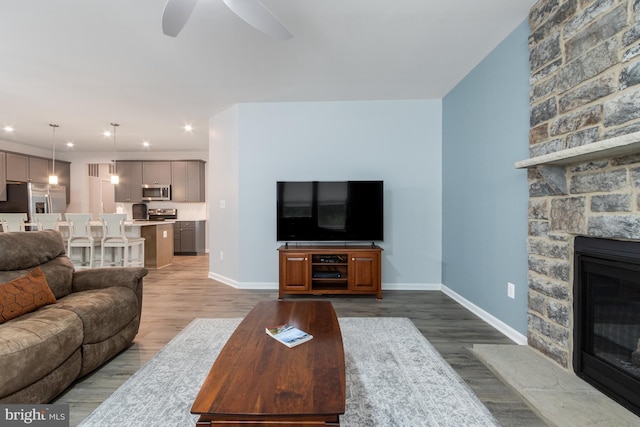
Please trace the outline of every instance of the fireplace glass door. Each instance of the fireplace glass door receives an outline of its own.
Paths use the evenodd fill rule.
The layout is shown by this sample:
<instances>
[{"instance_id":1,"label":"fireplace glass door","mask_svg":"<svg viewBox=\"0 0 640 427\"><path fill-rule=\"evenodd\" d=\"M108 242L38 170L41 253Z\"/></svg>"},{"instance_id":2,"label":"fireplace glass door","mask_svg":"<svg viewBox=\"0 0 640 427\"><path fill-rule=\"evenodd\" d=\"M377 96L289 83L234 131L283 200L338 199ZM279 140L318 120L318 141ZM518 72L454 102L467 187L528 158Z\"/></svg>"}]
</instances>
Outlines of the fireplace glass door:
<instances>
[{"instance_id":1,"label":"fireplace glass door","mask_svg":"<svg viewBox=\"0 0 640 427\"><path fill-rule=\"evenodd\" d=\"M640 243L578 237L576 241L575 274L575 287L574 291L576 322L574 361L574 367L576 374L636 413L640 413Z\"/></svg>"}]
</instances>

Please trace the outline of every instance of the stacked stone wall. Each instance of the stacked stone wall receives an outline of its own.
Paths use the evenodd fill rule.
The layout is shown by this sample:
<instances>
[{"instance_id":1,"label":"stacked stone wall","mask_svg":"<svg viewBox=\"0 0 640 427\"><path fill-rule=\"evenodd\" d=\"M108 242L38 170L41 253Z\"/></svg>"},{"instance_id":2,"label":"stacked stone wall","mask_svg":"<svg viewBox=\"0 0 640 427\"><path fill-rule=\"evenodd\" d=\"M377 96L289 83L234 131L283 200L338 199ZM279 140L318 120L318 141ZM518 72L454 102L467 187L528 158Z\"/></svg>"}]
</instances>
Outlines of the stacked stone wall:
<instances>
[{"instance_id":1,"label":"stacked stone wall","mask_svg":"<svg viewBox=\"0 0 640 427\"><path fill-rule=\"evenodd\" d=\"M534 157L640 131L640 0L540 0L530 11L529 22L531 31L529 39L531 76L530 155ZM607 158L564 166L540 166L528 169L529 191L529 286L528 343L565 368L572 364L573 326L573 238L577 235L622 239L640 240L640 153L623 157Z\"/></svg>"}]
</instances>

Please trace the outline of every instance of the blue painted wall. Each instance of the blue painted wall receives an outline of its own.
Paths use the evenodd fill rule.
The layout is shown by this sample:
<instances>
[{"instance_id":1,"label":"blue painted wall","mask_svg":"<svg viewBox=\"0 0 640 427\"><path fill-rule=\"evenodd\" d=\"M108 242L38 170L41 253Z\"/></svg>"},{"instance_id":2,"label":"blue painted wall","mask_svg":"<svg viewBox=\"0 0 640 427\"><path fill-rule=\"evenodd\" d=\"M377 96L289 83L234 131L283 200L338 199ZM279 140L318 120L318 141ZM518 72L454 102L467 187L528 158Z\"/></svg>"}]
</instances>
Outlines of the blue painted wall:
<instances>
[{"instance_id":1,"label":"blue painted wall","mask_svg":"<svg viewBox=\"0 0 640 427\"><path fill-rule=\"evenodd\" d=\"M240 287L277 288L278 272L276 230L276 181L281 180L350 180L367 179L384 181L385 230L382 272L383 290L402 288L424 289L432 285L441 283L441 215L442 211L441 178L442 100L407 100L403 101L297 102L239 104L234 109L234 114L221 115L212 122L212 139L220 139L220 144L211 144L213 152L227 143L237 145L237 180L223 168L209 167L209 178L215 190L210 199L211 235L214 256L210 258L211 271L227 273ZM226 220L217 221L216 216L222 215L219 202L226 199L227 208L237 206L237 229L228 229ZM229 157L224 153L212 152L211 157ZM225 268L226 263L237 263L238 268ZM221 250L225 253L223 261L218 255Z\"/></svg>"},{"instance_id":2,"label":"blue painted wall","mask_svg":"<svg viewBox=\"0 0 640 427\"><path fill-rule=\"evenodd\" d=\"M514 169L514 162L528 157L529 106L528 25L525 21L443 99L443 284L524 335L527 331L527 218L528 192L526 171ZM515 300L507 298L507 281L516 284Z\"/></svg>"}]
</instances>

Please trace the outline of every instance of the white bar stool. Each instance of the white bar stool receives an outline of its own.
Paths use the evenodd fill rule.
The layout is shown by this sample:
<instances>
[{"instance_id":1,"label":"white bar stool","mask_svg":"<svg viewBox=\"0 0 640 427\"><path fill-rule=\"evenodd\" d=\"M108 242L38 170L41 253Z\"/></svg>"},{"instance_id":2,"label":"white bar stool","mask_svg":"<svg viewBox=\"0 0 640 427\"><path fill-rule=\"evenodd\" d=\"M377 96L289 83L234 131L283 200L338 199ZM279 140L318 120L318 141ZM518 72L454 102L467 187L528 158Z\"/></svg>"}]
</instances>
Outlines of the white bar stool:
<instances>
[{"instance_id":1,"label":"white bar stool","mask_svg":"<svg viewBox=\"0 0 640 427\"><path fill-rule=\"evenodd\" d=\"M35 213L34 215L33 222L37 223L38 227L40 231L49 229L59 231L59 223L62 217L60 213Z\"/></svg>"},{"instance_id":2,"label":"white bar stool","mask_svg":"<svg viewBox=\"0 0 640 427\"><path fill-rule=\"evenodd\" d=\"M85 258L85 249L89 247L90 257L88 263L88 267L92 269L95 256L95 247L100 245L100 240L96 240L92 235L90 222L93 218L92 214L76 213L66 213L65 215L68 225L68 233L67 248L69 257L73 260L72 255L72 248L82 248L82 256L80 264L76 267L82 267L86 266L87 262Z\"/></svg>"},{"instance_id":3,"label":"white bar stool","mask_svg":"<svg viewBox=\"0 0 640 427\"><path fill-rule=\"evenodd\" d=\"M122 257L120 260L123 266L144 266L144 243L145 239L141 237L130 237L126 235L124 222L126 219L126 214L109 214L103 213L98 215L102 223L103 229L101 263L101 267L105 267L106 249L112 247L112 255L111 264L116 265L115 249L116 248L122 248ZM137 253L138 257L134 259L134 248L137 248Z\"/></svg>"},{"instance_id":4,"label":"white bar stool","mask_svg":"<svg viewBox=\"0 0 640 427\"><path fill-rule=\"evenodd\" d=\"M7 232L16 232L25 231L25 224L28 218L27 213L2 213L0 216L0 223L2 226L2 231Z\"/></svg>"}]
</instances>

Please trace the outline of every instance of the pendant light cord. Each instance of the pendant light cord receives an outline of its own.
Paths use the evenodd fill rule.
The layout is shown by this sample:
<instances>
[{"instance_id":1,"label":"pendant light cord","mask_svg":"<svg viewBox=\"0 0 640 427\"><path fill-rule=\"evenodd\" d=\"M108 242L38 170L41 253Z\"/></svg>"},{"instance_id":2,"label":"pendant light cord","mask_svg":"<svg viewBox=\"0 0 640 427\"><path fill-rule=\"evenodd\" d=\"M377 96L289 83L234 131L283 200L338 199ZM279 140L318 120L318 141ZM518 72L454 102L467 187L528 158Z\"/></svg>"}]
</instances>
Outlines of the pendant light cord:
<instances>
[{"instance_id":1,"label":"pendant light cord","mask_svg":"<svg viewBox=\"0 0 640 427\"><path fill-rule=\"evenodd\" d=\"M53 130L52 143L53 148L52 161L52 175L55 175L55 134L56 128L60 126L56 124L49 124L50 128L51 126Z\"/></svg>"},{"instance_id":2,"label":"pendant light cord","mask_svg":"<svg viewBox=\"0 0 640 427\"><path fill-rule=\"evenodd\" d=\"M117 171L116 152L116 128L120 125L117 123L110 123L113 127L113 138L114 162L113 175L117 175Z\"/></svg>"}]
</instances>

